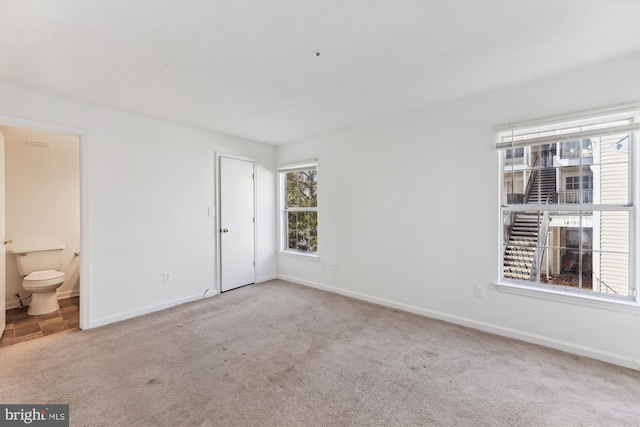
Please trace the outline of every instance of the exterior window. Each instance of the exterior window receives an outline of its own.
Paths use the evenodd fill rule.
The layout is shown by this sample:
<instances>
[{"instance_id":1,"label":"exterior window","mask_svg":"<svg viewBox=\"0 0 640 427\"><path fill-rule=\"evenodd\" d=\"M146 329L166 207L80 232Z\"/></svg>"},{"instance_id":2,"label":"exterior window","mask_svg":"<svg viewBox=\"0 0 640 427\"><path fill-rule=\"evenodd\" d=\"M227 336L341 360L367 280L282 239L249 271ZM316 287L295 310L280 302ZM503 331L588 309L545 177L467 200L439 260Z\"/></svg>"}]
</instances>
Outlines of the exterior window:
<instances>
[{"instance_id":1,"label":"exterior window","mask_svg":"<svg viewBox=\"0 0 640 427\"><path fill-rule=\"evenodd\" d=\"M532 128L515 128L500 135L498 146L501 156L502 189L501 212L503 226L501 232L501 283L509 283L547 288L559 288L614 298L636 299L637 267L634 245L638 238L637 214L633 180L637 173L638 111L626 111L610 115ZM516 149L528 147L530 157L526 168L516 168L511 160Z\"/></svg>"},{"instance_id":2,"label":"exterior window","mask_svg":"<svg viewBox=\"0 0 640 427\"><path fill-rule=\"evenodd\" d=\"M524 148L516 148L514 149L507 149L505 159L507 164L517 164L524 163Z\"/></svg>"},{"instance_id":3,"label":"exterior window","mask_svg":"<svg viewBox=\"0 0 640 427\"><path fill-rule=\"evenodd\" d=\"M318 216L317 191L318 177L316 163L306 163L291 167L280 167L281 196L282 216L281 221L283 233L282 242L282 250L291 251L314 254L318 251Z\"/></svg>"},{"instance_id":4,"label":"exterior window","mask_svg":"<svg viewBox=\"0 0 640 427\"><path fill-rule=\"evenodd\" d=\"M570 158L586 156L592 156L592 141L589 139L585 139L581 140L567 141L561 144L561 156L564 158Z\"/></svg>"},{"instance_id":5,"label":"exterior window","mask_svg":"<svg viewBox=\"0 0 640 427\"><path fill-rule=\"evenodd\" d=\"M593 175L589 173L587 175L579 176L567 176L565 179L565 190L559 192L559 203L592 203L593 199Z\"/></svg>"}]
</instances>

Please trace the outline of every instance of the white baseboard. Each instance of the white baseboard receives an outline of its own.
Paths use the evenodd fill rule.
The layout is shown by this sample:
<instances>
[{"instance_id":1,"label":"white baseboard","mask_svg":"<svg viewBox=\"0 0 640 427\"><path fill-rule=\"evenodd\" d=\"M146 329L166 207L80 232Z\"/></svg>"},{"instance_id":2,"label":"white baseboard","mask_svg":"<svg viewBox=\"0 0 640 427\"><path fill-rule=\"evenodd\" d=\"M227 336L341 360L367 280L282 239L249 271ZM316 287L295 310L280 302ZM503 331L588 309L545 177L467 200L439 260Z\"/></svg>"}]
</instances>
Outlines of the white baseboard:
<instances>
[{"instance_id":1,"label":"white baseboard","mask_svg":"<svg viewBox=\"0 0 640 427\"><path fill-rule=\"evenodd\" d=\"M478 321L471 319L410 305L368 295L285 275L278 275L279 279L302 285L311 287L369 302L432 318L494 334L552 348L559 350L640 371L640 361L630 357L583 346L539 335Z\"/></svg>"},{"instance_id":2,"label":"white baseboard","mask_svg":"<svg viewBox=\"0 0 640 427\"><path fill-rule=\"evenodd\" d=\"M75 290L71 290L57 293L58 299L59 300L68 298L73 297L79 296L80 294L79 288Z\"/></svg>"},{"instance_id":3,"label":"white baseboard","mask_svg":"<svg viewBox=\"0 0 640 427\"><path fill-rule=\"evenodd\" d=\"M278 278L278 276L276 275L268 275L270 276L265 276L258 278L257 278L255 283L262 283L270 280L274 280Z\"/></svg>"},{"instance_id":4,"label":"white baseboard","mask_svg":"<svg viewBox=\"0 0 640 427\"><path fill-rule=\"evenodd\" d=\"M90 328L98 327L147 314L190 302L196 301L204 298L208 298L217 295L217 291L210 291L205 294L200 293L175 300L168 301L160 304L149 306L139 309L108 316L90 321L89 329Z\"/></svg>"},{"instance_id":5,"label":"white baseboard","mask_svg":"<svg viewBox=\"0 0 640 427\"><path fill-rule=\"evenodd\" d=\"M71 291L59 292L57 294L57 299L59 300L77 296L79 296L79 290L69 290ZM5 310L21 307L19 301L7 301L5 305ZM27 305L29 304L24 304Z\"/></svg>"},{"instance_id":6,"label":"white baseboard","mask_svg":"<svg viewBox=\"0 0 640 427\"><path fill-rule=\"evenodd\" d=\"M98 327L147 314L166 309L171 307L205 298L213 297L220 293L216 290L211 290L202 294L197 294L155 305L149 306L139 309L104 317L90 321L88 329ZM279 278L275 275L271 275L269 276L264 276L256 279L256 283L260 283ZM78 295L80 293L76 291L76 295L71 295L65 296L65 298ZM20 306L16 303L16 307ZM59 294L59 299L62 299Z\"/></svg>"},{"instance_id":7,"label":"white baseboard","mask_svg":"<svg viewBox=\"0 0 640 427\"><path fill-rule=\"evenodd\" d=\"M6 310L12 309L20 307L20 306L19 302L11 302L6 304L5 307Z\"/></svg>"}]
</instances>

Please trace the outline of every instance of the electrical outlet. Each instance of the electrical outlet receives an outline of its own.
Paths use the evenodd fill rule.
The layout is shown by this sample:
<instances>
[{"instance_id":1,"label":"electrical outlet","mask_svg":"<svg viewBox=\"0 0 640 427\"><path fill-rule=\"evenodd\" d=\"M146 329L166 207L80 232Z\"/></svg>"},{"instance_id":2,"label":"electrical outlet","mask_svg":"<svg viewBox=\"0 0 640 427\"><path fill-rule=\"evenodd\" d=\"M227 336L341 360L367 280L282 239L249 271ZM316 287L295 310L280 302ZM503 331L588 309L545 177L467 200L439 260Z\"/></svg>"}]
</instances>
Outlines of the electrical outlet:
<instances>
[{"instance_id":1,"label":"electrical outlet","mask_svg":"<svg viewBox=\"0 0 640 427\"><path fill-rule=\"evenodd\" d=\"M171 282L172 280L172 273L170 272L164 272L163 275L163 282Z\"/></svg>"},{"instance_id":2,"label":"electrical outlet","mask_svg":"<svg viewBox=\"0 0 640 427\"><path fill-rule=\"evenodd\" d=\"M485 298L486 296L486 289L484 285L475 285L474 288L474 293L475 297L481 298Z\"/></svg>"}]
</instances>

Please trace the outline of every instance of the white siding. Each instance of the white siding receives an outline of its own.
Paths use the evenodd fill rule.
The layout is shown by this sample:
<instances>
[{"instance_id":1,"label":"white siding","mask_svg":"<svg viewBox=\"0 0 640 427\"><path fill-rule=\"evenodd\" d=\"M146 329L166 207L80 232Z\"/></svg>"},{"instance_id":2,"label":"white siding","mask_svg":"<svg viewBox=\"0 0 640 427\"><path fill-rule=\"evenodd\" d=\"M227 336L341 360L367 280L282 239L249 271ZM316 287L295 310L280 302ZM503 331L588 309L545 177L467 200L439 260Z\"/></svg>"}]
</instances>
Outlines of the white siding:
<instances>
[{"instance_id":1,"label":"white siding","mask_svg":"<svg viewBox=\"0 0 640 427\"><path fill-rule=\"evenodd\" d=\"M605 211L600 214L600 280L621 295L629 295L629 247L630 225L628 212L612 211ZM628 204L629 172L628 162L629 158L628 151L621 151L616 149L616 143L626 135L614 135L600 139L600 203L605 204ZM601 292L611 292L605 286L601 286Z\"/></svg>"}]
</instances>

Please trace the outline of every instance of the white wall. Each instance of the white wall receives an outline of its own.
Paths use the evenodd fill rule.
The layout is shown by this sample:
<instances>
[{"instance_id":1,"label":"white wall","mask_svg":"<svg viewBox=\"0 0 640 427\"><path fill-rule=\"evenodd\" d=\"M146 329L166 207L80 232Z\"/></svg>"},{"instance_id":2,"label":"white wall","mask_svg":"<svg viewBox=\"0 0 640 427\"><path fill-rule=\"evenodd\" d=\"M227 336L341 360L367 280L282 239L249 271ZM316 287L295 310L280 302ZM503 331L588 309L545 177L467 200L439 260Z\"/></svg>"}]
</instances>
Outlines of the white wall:
<instances>
[{"instance_id":1,"label":"white wall","mask_svg":"<svg viewBox=\"0 0 640 427\"><path fill-rule=\"evenodd\" d=\"M6 325L6 311L3 310L6 301L5 296L5 290L6 286L5 279L1 274L6 270L5 259L5 247L4 243L0 249L0 338L2 335ZM5 181L4 174L0 166L0 213L5 211ZM0 165L4 165L4 136L0 132ZM0 239L6 239L5 230L5 224L4 217L0 215Z\"/></svg>"},{"instance_id":2,"label":"white wall","mask_svg":"<svg viewBox=\"0 0 640 427\"><path fill-rule=\"evenodd\" d=\"M285 163L317 157L319 161L319 261L311 261L282 254L278 256L278 275L283 278L396 307L640 369L640 311L637 306L621 310L590 307L501 292L494 285L498 276L498 158L495 151L496 127L503 124L583 111L640 100L640 57L633 56L432 108L278 147L278 163ZM474 285L486 286L486 298L474 297Z\"/></svg>"},{"instance_id":3,"label":"white wall","mask_svg":"<svg viewBox=\"0 0 640 427\"><path fill-rule=\"evenodd\" d=\"M64 244L62 272L65 272L65 281L58 291L58 298L79 295L79 259L73 254L80 250L80 193L79 170L79 138L73 135L57 134L12 127L0 126L0 132L5 136L6 221L6 236L13 240L13 244L6 245L9 250L6 256L6 296L7 308L19 307L19 300L14 294L18 293L24 298L29 294L22 287L22 277L17 273L16 255L10 252L11 248L25 248ZM25 141L36 141L50 144L47 148L28 146Z\"/></svg>"},{"instance_id":4,"label":"white wall","mask_svg":"<svg viewBox=\"0 0 640 427\"><path fill-rule=\"evenodd\" d=\"M258 202L257 207L257 279L263 280L275 277L275 149L270 146L136 115L33 92L0 82L0 124L80 134L81 172L81 327L86 328L112 322L202 297L204 290L217 288L215 269L215 218L208 216L208 207L214 207L214 165L215 151L255 158L257 163ZM162 283L164 271L172 272L173 282Z\"/></svg>"}]
</instances>

